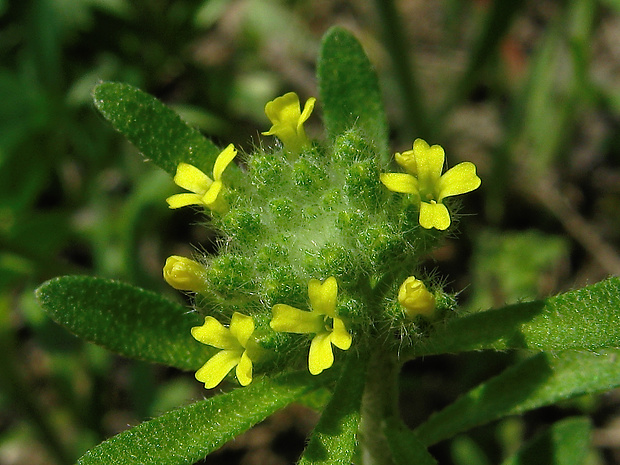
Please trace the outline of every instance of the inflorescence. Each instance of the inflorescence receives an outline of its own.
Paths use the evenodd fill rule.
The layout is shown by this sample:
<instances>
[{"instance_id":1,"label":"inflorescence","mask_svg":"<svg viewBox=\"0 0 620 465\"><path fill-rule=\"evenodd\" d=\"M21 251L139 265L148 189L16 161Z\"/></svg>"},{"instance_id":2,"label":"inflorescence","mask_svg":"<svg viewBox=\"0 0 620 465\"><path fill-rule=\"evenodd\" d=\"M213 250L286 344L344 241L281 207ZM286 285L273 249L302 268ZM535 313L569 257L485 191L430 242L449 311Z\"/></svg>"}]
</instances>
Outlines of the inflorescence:
<instances>
[{"instance_id":1,"label":"inflorescence","mask_svg":"<svg viewBox=\"0 0 620 465\"><path fill-rule=\"evenodd\" d=\"M437 245L452 222L448 197L474 191L481 183L473 163L463 162L443 173L445 155L443 149L417 138L411 151L395 154L396 161L406 173L386 173L374 146L354 127L325 146L308 139L303 126L311 114L316 100L310 97L302 109L297 94L290 92L266 104L265 111L273 126L264 135L275 135L282 144L270 149L261 149L247 158L247 169L239 176L226 177L228 170L240 170L232 161L238 153L232 144L218 154L211 177L190 164L180 163L173 182L190 192L173 195L166 200L172 209L190 205L207 208L212 225L223 236L217 256L169 257L164 267L164 279L175 289L193 292L197 309L207 315L203 325L190 329L195 340L219 350L195 374L207 389L215 387L235 368L236 379L243 386L250 384L255 371L268 374L300 363L306 349L308 369L314 376L331 367L338 355L333 346L343 351L372 344L401 345L414 334L422 335L430 320L448 317L454 300L419 269L421 260Z\"/></svg>"}]
</instances>

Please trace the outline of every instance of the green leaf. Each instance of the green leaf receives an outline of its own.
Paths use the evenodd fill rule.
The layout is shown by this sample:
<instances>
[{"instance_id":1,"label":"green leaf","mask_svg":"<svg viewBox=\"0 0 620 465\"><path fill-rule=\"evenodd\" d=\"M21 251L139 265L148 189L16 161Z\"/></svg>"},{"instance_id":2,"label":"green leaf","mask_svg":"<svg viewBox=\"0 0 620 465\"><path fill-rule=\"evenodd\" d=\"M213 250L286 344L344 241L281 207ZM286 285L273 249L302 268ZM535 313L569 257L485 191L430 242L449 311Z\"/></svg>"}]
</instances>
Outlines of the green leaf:
<instances>
[{"instance_id":1,"label":"green leaf","mask_svg":"<svg viewBox=\"0 0 620 465\"><path fill-rule=\"evenodd\" d=\"M415 434L399 421L392 419L386 424L385 433L388 443L395 465L436 465L437 463L434 458L420 441Z\"/></svg>"},{"instance_id":2,"label":"green leaf","mask_svg":"<svg viewBox=\"0 0 620 465\"><path fill-rule=\"evenodd\" d=\"M269 379L264 378L256 380L247 387L235 389L228 393L215 396L168 413L123 432L100 444L88 452L78 461L79 465L111 464L120 465L172 465L193 463L203 458L230 440L324 382L325 377L314 377L306 372L295 372Z\"/></svg>"},{"instance_id":3,"label":"green leaf","mask_svg":"<svg viewBox=\"0 0 620 465\"><path fill-rule=\"evenodd\" d=\"M212 350L194 340L190 333L190 327L202 324L202 319L198 314L159 295L124 283L106 279L80 276L67 276L53 279L43 284L36 292L40 305L54 320L82 338L125 356L168 365L187 370L196 370L212 355Z\"/></svg>"},{"instance_id":4,"label":"green leaf","mask_svg":"<svg viewBox=\"0 0 620 465\"><path fill-rule=\"evenodd\" d=\"M416 346L411 353L415 356L486 349L524 349L545 350L588 349L592 350L604 347L620 347L620 278L612 278L600 283L544 300L508 306L504 308L482 312L449 321L445 326L438 329L426 343Z\"/></svg>"},{"instance_id":5,"label":"green leaf","mask_svg":"<svg viewBox=\"0 0 620 465\"><path fill-rule=\"evenodd\" d=\"M361 45L351 33L341 27L334 27L325 34L318 62L318 74L320 97L323 107L323 117L328 136L332 140L353 126L359 128L370 142L374 144L384 162L389 162L388 141L388 127L376 74Z\"/></svg>"},{"instance_id":6,"label":"green leaf","mask_svg":"<svg viewBox=\"0 0 620 465\"><path fill-rule=\"evenodd\" d=\"M349 465L356 446L356 434L359 426L361 401L365 385L366 359L360 358L358 354L350 353L346 362L332 398L326 407L316 427L311 436L307 447L298 465L320 464L331 465Z\"/></svg>"},{"instance_id":7,"label":"green leaf","mask_svg":"<svg viewBox=\"0 0 620 465\"><path fill-rule=\"evenodd\" d=\"M538 435L530 441L515 454L504 461L501 465L580 465L584 463L590 442L591 428L589 420L585 418L569 418L556 423L549 429Z\"/></svg>"},{"instance_id":8,"label":"green leaf","mask_svg":"<svg viewBox=\"0 0 620 465\"><path fill-rule=\"evenodd\" d=\"M414 431L424 445L429 446L469 429L495 420L505 416L518 414L580 395L606 391L620 386L620 348L596 353L588 353L568 351L553 355L541 353L514 366L472 390L444 409L432 416Z\"/></svg>"},{"instance_id":9,"label":"green leaf","mask_svg":"<svg viewBox=\"0 0 620 465\"><path fill-rule=\"evenodd\" d=\"M157 99L130 85L116 82L105 82L96 86L93 91L94 103L104 117L136 147L147 159L151 159L155 164L172 175L176 172L177 165L181 162L192 164L209 175L212 171L215 160L220 152L220 149L195 129L189 126L171 109Z\"/></svg>"}]
</instances>

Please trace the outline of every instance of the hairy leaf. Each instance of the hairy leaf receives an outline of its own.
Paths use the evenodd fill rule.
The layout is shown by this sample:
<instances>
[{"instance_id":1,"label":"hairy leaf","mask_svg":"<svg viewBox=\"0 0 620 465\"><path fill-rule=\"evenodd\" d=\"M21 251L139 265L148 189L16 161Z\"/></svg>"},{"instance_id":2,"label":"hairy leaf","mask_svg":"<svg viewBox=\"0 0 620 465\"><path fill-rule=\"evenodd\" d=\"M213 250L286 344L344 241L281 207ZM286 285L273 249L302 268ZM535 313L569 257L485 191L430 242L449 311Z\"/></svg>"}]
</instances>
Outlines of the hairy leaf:
<instances>
[{"instance_id":1,"label":"hairy leaf","mask_svg":"<svg viewBox=\"0 0 620 465\"><path fill-rule=\"evenodd\" d=\"M485 349L522 349L545 350L588 349L592 350L605 347L620 347L620 278L612 278L602 282L541 301L512 305L499 309L482 312L449 321L445 326L438 329L427 342L416 347L408 355L418 356L431 354L448 353Z\"/></svg>"},{"instance_id":2,"label":"hairy leaf","mask_svg":"<svg viewBox=\"0 0 620 465\"><path fill-rule=\"evenodd\" d=\"M54 320L82 338L125 356L168 365L187 370L196 370L213 354L210 349L194 340L190 333L190 327L202 324L202 319L198 314L159 295L118 281L84 276L67 276L53 279L43 284L36 292L40 305Z\"/></svg>"},{"instance_id":3,"label":"hairy leaf","mask_svg":"<svg viewBox=\"0 0 620 465\"><path fill-rule=\"evenodd\" d=\"M350 353L338 382L333 396L323 412L320 420L312 434L303 456L299 462L300 465L318 464L333 465L349 465L356 446L356 435L360 419L361 400L365 384L366 358L359 358L358 354Z\"/></svg>"},{"instance_id":4,"label":"hairy leaf","mask_svg":"<svg viewBox=\"0 0 620 465\"><path fill-rule=\"evenodd\" d=\"M219 148L195 129L186 124L177 113L152 96L130 85L116 82L103 82L95 87L93 91L94 103L104 117L136 147L144 156L169 173L174 175L178 164L182 162L189 163L210 174L217 156L220 152Z\"/></svg>"},{"instance_id":5,"label":"hairy leaf","mask_svg":"<svg viewBox=\"0 0 620 465\"><path fill-rule=\"evenodd\" d=\"M395 465L409 465L413 464L420 465L436 465L437 463L434 458L420 441L415 434L399 421L393 420L388 422L385 428L385 434Z\"/></svg>"},{"instance_id":6,"label":"hairy leaf","mask_svg":"<svg viewBox=\"0 0 620 465\"><path fill-rule=\"evenodd\" d=\"M111 464L120 465L166 465L191 464L203 458L249 428L318 386L325 381L326 377L314 377L305 372L295 372L269 379L265 378L252 382L249 386L235 389L228 393L215 396L168 413L123 432L100 444L88 452L78 461L79 465Z\"/></svg>"},{"instance_id":7,"label":"hairy leaf","mask_svg":"<svg viewBox=\"0 0 620 465\"><path fill-rule=\"evenodd\" d=\"M389 161L388 144L388 127L376 74L361 45L351 33L341 27L334 27L328 31L324 37L318 63L318 74L320 97L323 107L324 121L328 136L332 139L353 127L359 128L379 152L384 162Z\"/></svg>"},{"instance_id":8,"label":"hairy leaf","mask_svg":"<svg viewBox=\"0 0 620 465\"><path fill-rule=\"evenodd\" d=\"M469 429L495 420L505 416L518 414L580 395L606 391L620 386L620 349L612 349L597 353L566 351L555 355L540 353L514 366L464 395L455 402L432 416L414 431L423 444L429 446Z\"/></svg>"}]
</instances>

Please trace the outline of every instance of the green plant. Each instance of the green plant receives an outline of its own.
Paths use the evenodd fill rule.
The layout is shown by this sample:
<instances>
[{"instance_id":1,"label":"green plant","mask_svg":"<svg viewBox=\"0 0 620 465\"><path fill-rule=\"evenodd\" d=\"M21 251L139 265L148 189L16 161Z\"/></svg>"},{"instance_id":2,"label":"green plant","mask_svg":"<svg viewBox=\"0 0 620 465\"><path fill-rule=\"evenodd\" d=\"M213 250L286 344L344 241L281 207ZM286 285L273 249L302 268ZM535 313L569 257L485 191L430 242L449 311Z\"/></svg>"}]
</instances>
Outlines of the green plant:
<instances>
[{"instance_id":1,"label":"green plant","mask_svg":"<svg viewBox=\"0 0 620 465\"><path fill-rule=\"evenodd\" d=\"M327 388L332 395L326 404L313 404L322 414L299 463L370 463L385 464L436 463L426 448L476 426L584 394L600 392L619 386L620 281L615 278L552 298L469 314L459 310L455 296L444 290L439 279L421 269L422 260L450 233L458 205L444 198L474 190L480 185L473 164L463 162L442 175L443 150L417 139L412 150L395 157L407 173L391 173L387 125L374 72L358 41L347 31L335 27L323 38L318 73L326 142L311 143L302 128L312 109L313 99L301 111L297 97L290 93L268 104L267 112L274 125L268 133L276 135L284 145L257 150L246 157L244 171L230 161L238 154L232 146L221 150L154 98L126 84L102 83L94 89L95 104L102 114L148 158L175 177L175 183L191 192L168 197L171 208L195 204L209 209L209 225L222 235L216 256L170 257L164 269L166 280L175 288L195 293L195 313L154 293L115 281L85 277L60 277L43 284L37 292L40 303L52 318L80 336L124 355L187 370L198 370L196 377L211 389L234 368L241 387L162 415L103 442L81 458L80 463L193 463L279 409L318 390ZM522 361L468 393L411 431L400 420L396 399L400 366L406 361L423 356L481 350L518 350L528 351ZM589 429L587 419L564 420L508 458L508 463L523 463L543 443L550 457L567 457L561 463L579 463L585 453Z\"/></svg>"}]
</instances>

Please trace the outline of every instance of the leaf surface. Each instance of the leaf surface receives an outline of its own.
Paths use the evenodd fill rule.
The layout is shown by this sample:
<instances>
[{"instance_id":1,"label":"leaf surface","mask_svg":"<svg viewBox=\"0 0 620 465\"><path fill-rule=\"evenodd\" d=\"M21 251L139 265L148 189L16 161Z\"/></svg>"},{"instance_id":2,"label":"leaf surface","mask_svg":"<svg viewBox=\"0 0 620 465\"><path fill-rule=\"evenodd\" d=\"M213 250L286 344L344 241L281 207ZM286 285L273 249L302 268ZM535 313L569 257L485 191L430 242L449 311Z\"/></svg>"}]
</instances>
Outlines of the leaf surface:
<instances>
[{"instance_id":1,"label":"leaf surface","mask_svg":"<svg viewBox=\"0 0 620 465\"><path fill-rule=\"evenodd\" d=\"M166 299L155 293L114 280L82 276L66 276L53 279L43 284L36 292L39 303L51 318L81 338L128 357L159 363L186 370L197 370L213 353L210 348L194 340L190 333L191 327L201 325L203 318L189 309Z\"/></svg>"},{"instance_id":2,"label":"leaf surface","mask_svg":"<svg viewBox=\"0 0 620 465\"><path fill-rule=\"evenodd\" d=\"M603 392L620 386L620 349L611 349L597 353L566 351L555 355L540 353L508 369L499 375L473 389L449 406L431 416L428 420L416 429L415 433L424 445L429 446L459 433L506 416L520 414L533 409L548 405L580 395Z\"/></svg>"},{"instance_id":3,"label":"leaf surface","mask_svg":"<svg viewBox=\"0 0 620 465\"><path fill-rule=\"evenodd\" d=\"M305 372L295 372L270 378L264 378L256 380L246 387L236 389L167 413L159 417L141 424L117 435L100 444L88 452L78 461L78 465L112 464L119 465L175 465L195 463L265 418L323 383L325 377L313 377Z\"/></svg>"}]
</instances>

